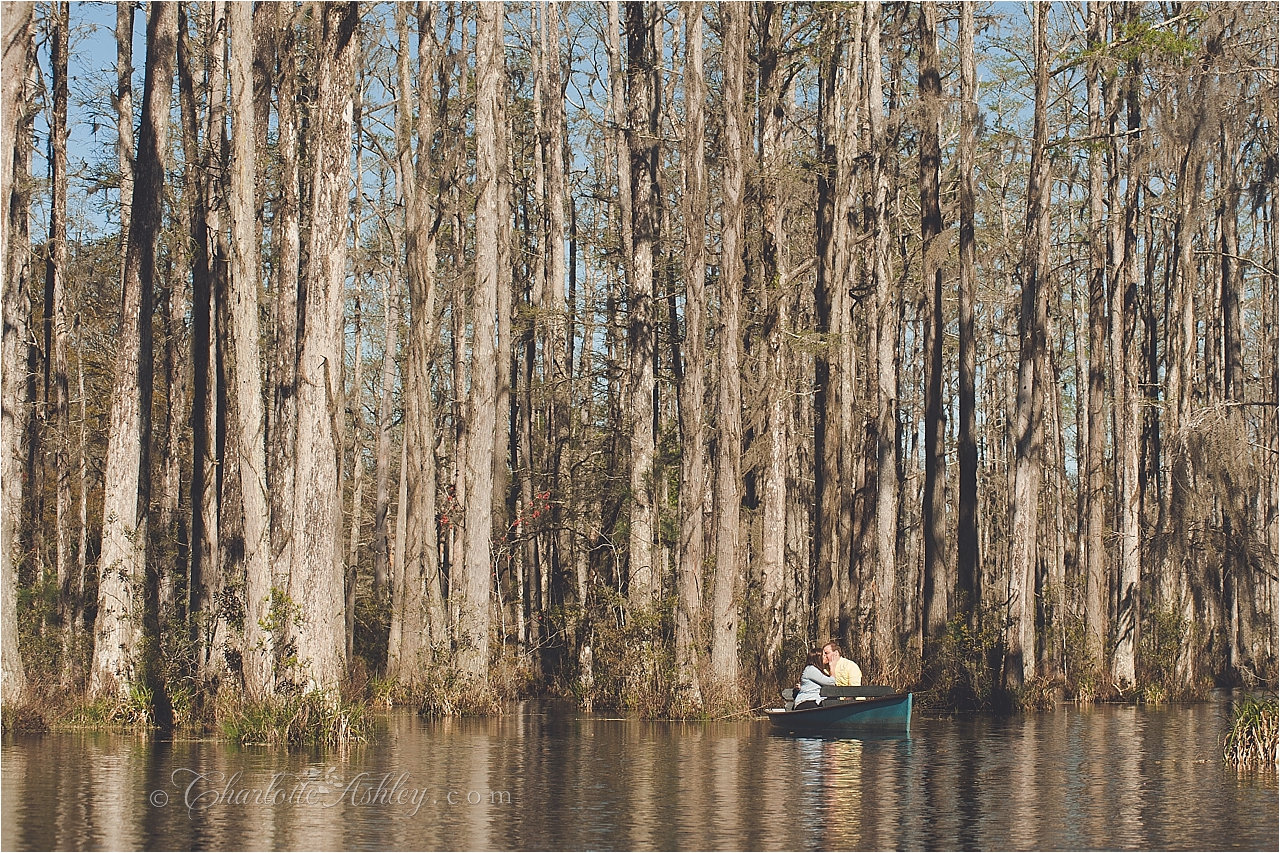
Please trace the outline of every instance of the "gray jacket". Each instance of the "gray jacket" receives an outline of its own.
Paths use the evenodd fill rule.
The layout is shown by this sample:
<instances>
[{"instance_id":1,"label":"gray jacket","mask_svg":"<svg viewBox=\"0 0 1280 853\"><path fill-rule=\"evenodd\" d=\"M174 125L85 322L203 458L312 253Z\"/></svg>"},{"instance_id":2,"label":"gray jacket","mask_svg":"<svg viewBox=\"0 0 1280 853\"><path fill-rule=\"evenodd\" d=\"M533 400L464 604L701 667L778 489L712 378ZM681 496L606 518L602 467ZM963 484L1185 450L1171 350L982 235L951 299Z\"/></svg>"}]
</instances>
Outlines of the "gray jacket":
<instances>
[{"instance_id":1,"label":"gray jacket","mask_svg":"<svg viewBox=\"0 0 1280 853\"><path fill-rule=\"evenodd\" d=\"M812 700L821 703L822 699L820 691L822 686L835 686L835 679L814 666L808 664L802 674L799 691L794 698L794 704L798 705L802 702Z\"/></svg>"}]
</instances>

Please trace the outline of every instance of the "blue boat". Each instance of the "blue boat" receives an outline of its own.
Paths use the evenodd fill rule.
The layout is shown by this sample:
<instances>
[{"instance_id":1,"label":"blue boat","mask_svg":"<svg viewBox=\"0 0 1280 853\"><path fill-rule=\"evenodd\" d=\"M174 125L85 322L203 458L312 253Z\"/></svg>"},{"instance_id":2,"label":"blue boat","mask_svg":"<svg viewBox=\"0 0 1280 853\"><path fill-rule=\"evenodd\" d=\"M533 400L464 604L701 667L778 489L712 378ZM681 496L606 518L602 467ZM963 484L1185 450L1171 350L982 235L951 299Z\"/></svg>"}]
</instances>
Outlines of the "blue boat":
<instances>
[{"instance_id":1,"label":"blue boat","mask_svg":"<svg viewBox=\"0 0 1280 853\"><path fill-rule=\"evenodd\" d=\"M893 692L892 688L869 686L858 688L824 688L822 692L825 698L818 707L796 710L792 707L793 690L782 691L787 704L783 707L764 709L775 729L790 733L817 734L854 734L865 731L882 731L909 732L913 694Z\"/></svg>"}]
</instances>

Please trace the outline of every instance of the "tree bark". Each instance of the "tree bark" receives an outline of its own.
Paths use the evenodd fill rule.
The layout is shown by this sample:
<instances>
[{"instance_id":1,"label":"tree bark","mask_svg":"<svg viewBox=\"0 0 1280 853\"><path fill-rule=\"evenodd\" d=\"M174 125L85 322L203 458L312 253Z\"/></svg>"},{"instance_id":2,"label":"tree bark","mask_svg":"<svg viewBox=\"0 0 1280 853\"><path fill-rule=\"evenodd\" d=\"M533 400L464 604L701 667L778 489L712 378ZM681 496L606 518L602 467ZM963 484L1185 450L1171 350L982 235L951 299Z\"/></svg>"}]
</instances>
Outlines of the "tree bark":
<instances>
[{"instance_id":1,"label":"tree bark","mask_svg":"<svg viewBox=\"0 0 1280 853\"><path fill-rule=\"evenodd\" d=\"M189 241L192 286L190 323L192 372L192 395L190 413L192 467L190 476L191 516L189 529L188 596L186 607L190 637L193 642L202 641L196 617L204 603L203 586L205 567L210 563L205 551L209 543L208 526L217 506L207 502L206 462L211 455L209 419L210 290L204 207L204 180L199 173L206 170L187 169L184 175L183 190L184 213ZM178 15L177 69L183 156L187 162L203 164L194 85L193 61L186 8L180 5Z\"/></svg>"},{"instance_id":2,"label":"tree bark","mask_svg":"<svg viewBox=\"0 0 1280 853\"><path fill-rule=\"evenodd\" d=\"M897 566L899 498L899 477L898 402L899 290L890 279L891 250L889 157L890 153L885 121L881 56L881 6L877 1L866 8L866 105L870 143L870 228L874 236L870 244L868 266L875 288L874 320L876 343L876 419L875 578L872 598L874 669L884 679L897 668L898 656L893 611Z\"/></svg>"},{"instance_id":3,"label":"tree bark","mask_svg":"<svg viewBox=\"0 0 1280 853\"><path fill-rule=\"evenodd\" d=\"M358 53L358 4L334 2L319 10L316 24L317 98L311 123L314 133L310 238L308 244L309 281L299 313L306 320L299 336L293 566L290 595L299 615L293 627L302 684L336 696L345 661L341 518L342 514L341 465L344 425L339 403L341 397L345 282L350 183L351 109L355 59Z\"/></svg>"},{"instance_id":4,"label":"tree bark","mask_svg":"<svg viewBox=\"0 0 1280 853\"><path fill-rule=\"evenodd\" d=\"M1244 410L1245 379L1241 341L1242 328L1240 249L1238 216L1242 187L1237 172L1237 131L1229 117L1220 119L1220 179L1223 184L1219 211L1219 287L1222 330L1222 399L1226 406L1226 418L1230 433L1235 436L1246 436L1247 425ZM1226 496L1222 509L1222 526L1224 537L1223 584L1224 607L1233 614L1227 639L1227 664L1238 671L1244 666L1257 667L1252 643L1256 624L1255 581L1249 559L1248 494L1242 489Z\"/></svg>"},{"instance_id":5,"label":"tree bark","mask_svg":"<svg viewBox=\"0 0 1280 853\"><path fill-rule=\"evenodd\" d=\"M547 165L547 234L549 258L548 270L550 314L550 343L552 395L550 421L552 483L549 492L553 533L550 541L551 557L540 578L539 599L545 609L552 606L552 578L561 576L569 562L573 544L569 529L570 510L567 499L572 478L570 441L572 361L570 323L573 307L566 302L566 278L568 263L566 246L567 156L568 130L564 108L565 86L562 70L560 5L555 3L546 3L543 56L548 95L545 123L548 140L545 153Z\"/></svg>"},{"instance_id":6,"label":"tree bark","mask_svg":"<svg viewBox=\"0 0 1280 853\"><path fill-rule=\"evenodd\" d=\"M842 420L840 393L844 290L845 284L839 220L839 73L843 48L843 22L839 10L824 9L820 26L817 156L818 160L816 226L817 275L814 296L814 325L821 342L814 364L814 476L813 569L814 575L813 636L831 636L837 629L840 605L837 581L840 574L841 458Z\"/></svg>"},{"instance_id":7,"label":"tree bark","mask_svg":"<svg viewBox=\"0 0 1280 853\"><path fill-rule=\"evenodd\" d=\"M1021 307L1019 318L1019 361L1013 431L1015 450L1013 489L1010 499L1009 624L1006 637L1004 681L1008 688L1017 691L1036 674L1036 625L1035 582L1039 551L1038 509L1041 475L1044 396L1043 370L1046 362L1047 290L1049 234L1049 178L1047 114L1048 82L1047 9L1036 5L1033 9L1035 56L1035 93L1032 146L1022 264Z\"/></svg>"},{"instance_id":8,"label":"tree bark","mask_svg":"<svg viewBox=\"0 0 1280 853\"><path fill-rule=\"evenodd\" d=\"M177 32L176 3L156 3L147 26L147 68L130 225L123 286L119 346L115 361L105 480L103 541L100 561L99 602L90 686L91 695L115 694L126 697L132 687L144 685L155 692L158 714L163 706L163 688L154 671L158 649L154 568L147 567L150 478L150 439L153 355L151 322L156 258L163 207L164 168Z\"/></svg>"},{"instance_id":9,"label":"tree bark","mask_svg":"<svg viewBox=\"0 0 1280 853\"><path fill-rule=\"evenodd\" d=\"M720 313L715 482L715 569L712 591L710 678L726 700L737 696L738 669L739 583L746 565L740 540L742 492L742 478L741 297L745 287L744 249L746 140L744 130L746 50L749 11L744 4L726 4L719 9L724 16L724 196L720 267Z\"/></svg>"},{"instance_id":10,"label":"tree bark","mask_svg":"<svg viewBox=\"0 0 1280 853\"><path fill-rule=\"evenodd\" d=\"M261 273L255 198L256 124L252 82L253 40L251 6L247 3L232 3L229 7L229 43L233 150L230 169L229 204L232 237L231 309L235 355L234 371L237 399L241 497L243 507L245 580L245 644L243 659L246 688L251 696L261 698L274 692L274 638L269 626L272 584L269 509L260 349L259 292Z\"/></svg>"},{"instance_id":11,"label":"tree bark","mask_svg":"<svg viewBox=\"0 0 1280 853\"><path fill-rule=\"evenodd\" d=\"M978 529L978 455L976 413L976 344L974 313L976 278L974 170L980 120L977 101L977 86L974 51L974 3L964 0L960 5L959 37L961 86L961 133L958 147L959 211L959 347L958 505L956 606L964 613L969 628L976 628L976 619L982 603Z\"/></svg>"},{"instance_id":12,"label":"tree bark","mask_svg":"<svg viewBox=\"0 0 1280 853\"><path fill-rule=\"evenodd\" d=\"M390 577L389 565L391 536L389 530L391 455L393 439L393 395L396 384L398 339L401 310L400 284L403 267L398 258L393 263L391 275L384 280L383 294L385 341L379 393L378 428L375 452L374 526L372 534L374 601L380 605L387 603Z\"/></svg>"},{"instance_id":13,"label":"tree bark","mask_svg":"<svg viewBox=\"0 0 1280 853\"><path fill-rule=\"evenodd\" d=\"M57 1L51 11L50 61L52 81L52 119L50 129L51 169L51 195L47 274L52 304L46 307L46 326L52 325L52 380L54 399L50 420L57 424L52 449L55 484L55 574L59 592L59 611L64 624L64 649L68 648L69 593L71 554L71 484L68 367L67 278L68 274L67 221L68 56L70 19L69 4Z\"/></svg>"},{"instance_id":14,"label":"tree bark","mask_svg":"<svg viewBox=\"0 0 1280 853\"><path fill-rule=\"evenodd\" d=\"M704 75L702 2L681 4L685 35L684 94L685 102L685 133L682 157L685 239L685 336L682 380L679 391L682 448L679 497L680 525L675 646L677 697L693 709L701 706L702 698L698 667L702 601L700 585L706 549L703 516L706 458L704 404L705 393L706 253L707 180L705 157L705 114L706 83Z\"/></svg>"},{"instance_id":15,"label":"tree bark","mask_svg":"<svg viewBox=\"0 0 1280 853\"><path fill-rule=\"evenodd\" d=\"M363 124L364 80L362 72L356 90L353 118L356 151L354 172L357 190L352 199L352 252L354 261L353 278L354 283L352 328L354 367L346 407L352 419L352 495L350 515L350 530L345 567L345 638L347 659L352 661L354 654L355 616L363 511L364 482L365 478L364 443L365 424L363 410L364 361L362 316L365 268L361 245L363 178Z\"/></svg>"},{"instance_id":16,"label":"tree bark","mask_svg":"<svg viewBox=\"0 0 1280 853\"><path fill-rule=\"evenodd\" d=\"M926 639L936 639L945 632L949 609L947 599L949 591L945 534L946 493L945 414L942 399L944 329L942 261L946 246L942 239L943 223L940 201L941 160L941 74L938 55L937 4L921 3L919 20L920 56L919 86L922 112L919 161L921 220L924 345L924 466L923 527L924 549L924 634Z\"/></svg>"},{"instance_id":17,"label":"tree bark","mask_svg":"<svg viewBox=\"0 0 1280 853\"><path fill-rule=\"evenodd\" d=\"M24 86L32 55L34 3L24 2L7 5L3 18L2 97L0 104L0 138L5 146L0 151L0 197L4 198L0 223L0 273L3 277L0 313L3 323L0 358L5 366L0 393L0 479L5 485L0 502L0 695L6 705L24 701L27 692L27 679L18 642L17 609L18 566L21 560L20 530L23 501L21 446L21 398L24 376L11 367L19 363L28 313L19 270L18 255L27 248L16 244L17 234L10 219L19 215L14 203L25 207L24 195L14 191L25 176L19 172L18 165L27 161L21 150L28 144L20 130Z\"/></svg>"},{"instance_id":18,"label":"tree bark","mask_svg":"<svg viewBox=\"0 0 1280 853\"><path fill-rule=\"evenodd\" d=\"M117 161L120 172L119 193L120 217L120 262L119 275L123 281L128 235L130 231L134 175L134 138L132 97L134 16L136 4L127 0L116 0L117 86L115 102L117 118Z\"/></svg>"},{"instance_id":19,"label":"tree bark","mask_svg":"<svg viewBox=\"0 0 1280 853\"><path fill-rule=\"evenodd\" d=\"M625 4L627 44L626 74L628 111L626 137L630 160L627 180L630 184L633 273L629 283L628 317L629 337L630 508L629 561L629 598L633 605L648 605L659 592L661 577L654 560L656 512L653 477L655 453L654 410L655 379L654 254L658 234L657 197L659 88L655 79L657 72L654 33L657 7L634 0Z\"/></svg>"},{"instance_id":20,"label":"tree bark","mask_svg":"<svg viewBox=\"0 0 1280 853\"><path fill-rule=\"evenodd\" d=\"M764 394L767 458L762 499L763 509L760 571L762 586L758 623L763 636L763 658L757 669L766 675L774 671L785 633L785 610L788 489L788 433L791 417L789 402L789 355L788 338L792 300L786 228L788 204L780 186L786 166L785 90L791 78L781 67L783 6L763 3L758 8L760 17L759 110L761 221L761 305L765 318L766 355Z\"/></svg>"},{"instance_id":21,"label":"tree bark","mask_svg":"<svg viewBox=\"0 0 1280 853\"><path fill-rule=\"evenodd\" d=\"M298 383L301 238L300 157L301 137L298 104L298 77L296 53L295 15L289 5L275 4L275 36L279 68L277 78L277 143L280 187L272 233L278 267L275 277L272 338L273 348L270 376L271 413L269 424L270 541L272 560L278 574L277 585L287 589L291 584L295 527L294 508L296 493L296 450L298 415ZM277 620L287 633L287 620Z\"/></svg>"},{"instance_id":22,"label":"tree bark","mask_svg":"<svg viewBox=\"0 0 1280 853\"><path fill-rule=\"evenodd\" d=\"M458 664L463 674L487 686L489 660L489 584L492 568L492 503L497 415L497 371L496 328L501 271L500 262L502 172L506 169L499 135L506 133L501 100L505 97L505 60L503 44L504 7L496 4L482 4L478 11L476 45L476 182L477 186L475 286L473 296L473 326L466 465L467 501L465 505L465 553L458 585L461 599L458 629Z\"/></svg>"},{"instance_id":23,"label":"tree bark","mask_svg":"<svg viewBox=\"0 0 1280 853\"><path fill-rule=\"evenodd\" d=\"M1185 150L1180 153L1176 183L1176 208L1169 262L1172 269L1171 291L1166 314L1165 378L1166 404L1161 413L1161 426L1167 441L1162 461L1166 468L1166 488L1162 491L1161 532L1185 531L1195 499L1197 472L1190 457L1188 436L1196 394L1198 342L1196 304L1199 287L1199 265L1195 257L1196 234L1200 226L1200 212L1206 166L1207 107L1217 90L1207 69L1193 90L1188 86L1188 102L1179 108L1190 123L1185 136ZM1161 575L1166 579L1164 607L1176 607L1187 626L1199 623L1207 635L1212 637L1214 619L1198 607L1201 565L1186 539L1167 553ZM1180 687L1192 688L1201 673L1200 646L1204 639L1188 638L1179 644L1174 676ZM1211 597L1204 602L1211 608L1214 602Z\"/></svg>"},{"instance_id":24,"label":"tree bark","mask_svg":"<svg viewBox=\"0 0 1280 853\"><path fill-rule=\"evenodd\" d=\"M224 469L220 459L219 444L225 413L221 394L217 334L219 297L215 270L221 266L219 199L222 191L214 164L221 161L224 87L211 88L204 144L200 142L192 53L190 49L185 5L179 7L178 69L184 158L188 163L200 163L200 169L188 169L183 189L192 251L192 295L191 326L192 382L191 425L192 447L190 551L188 574L188 620L191 639L198 644L198 658L202 676L212 681L221 671L221 652L214 649L216 639L226 624L215 605L217 591L221 588L219 483ZM205 45L209 75L219 78L224 40L218 33L223 20L223 4L214 3Z\"/></svg>"},{"instance_id":25,"label":"tree bark","mask_svg":"<svg viewBox=\"0 0 1280 853\"><path fill-rule=\"evenodd\" d=\"M1089 240L1090 262L1088 289L1088 352L1087 433L1084 473L1085 534L1080 559L1085 585L1086 652L1090 667L1097 672L1103 670L1108 616L1107 555L1104 539L1105 517L1105 459L1106 427L1104 418L1107 321L1106 273L1107 257L1103 149L1095 143L1089 150ZM1101 139L1103 131L1102 75L1100 63L1094 58L1088 67L1088 132L1091 139ZM1088 3L1088 37L1092 55L1101 48L1105 35L1105 13L1098 1Z\"/></svg>"},{"instance_id":26,"label":"tree bark","mask_svg":"<svg viewBox=\"0 0 1280 853\"><path fill-rule=\"evenodd\" d=\"M1138 384L1141 331L1137 297L1138 277L1138 222L1142 177L1139 173L1143 138L1139 133L1142 126L1139 73L1135 59L1126 70L1128 80L1124 167L1125 189L1121 195L1120 135L1112 131L1112 171L1108 193L1119 215L1113 216L1110 256L1117 282L1112 290L1111 363L1117 384L1113 430L1116 446L1118 528L1120 533L1119 566L1112 675L1122 690L1136 685L1137 652L1140 638L1142 577L1140 526L1140 406L1142 402ZM1128 22L1137 11L1128 5L1113 8Z\"/></svg>"},{"instance_id":27,"label":"tree bark","mask_svg":"<svg viewBox=\"0 0 1280 853\"><path fill-rule=\"evenodd\" d=\"M399 44L397 127L398 172L405 204L405 260L409 297L409 330L406 375L404 468L401 473L403 534L397 537L396 549L404 551L402 562L392 569L398 584L393 592L394 628L388 655L389 671L411 685L420 679L434 649L446 647L448 636L439 563L436 496L435 417L430 373L435 351L436 323L436 261L435 214L430 203L429 183L435 167L430 151L434 130L430 80L435 76L438 48L435 40L433 7L418 7L419 100L416 161L412 153L413 111L409 57L407 7L398 8L397 28Z\"/></svg>"}]
</instances>

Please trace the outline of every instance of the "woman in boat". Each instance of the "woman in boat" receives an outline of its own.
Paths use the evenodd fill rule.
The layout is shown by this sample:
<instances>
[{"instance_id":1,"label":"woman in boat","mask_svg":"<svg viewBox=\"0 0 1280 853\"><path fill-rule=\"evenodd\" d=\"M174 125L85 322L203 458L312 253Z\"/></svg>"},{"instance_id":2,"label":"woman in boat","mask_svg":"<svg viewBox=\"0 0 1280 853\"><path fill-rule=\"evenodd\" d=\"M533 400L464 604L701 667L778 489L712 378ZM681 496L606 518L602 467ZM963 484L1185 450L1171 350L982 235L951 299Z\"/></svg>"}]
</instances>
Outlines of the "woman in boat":
<instances>
[{"instance_id":1,"label":"woman in boat","mask_svg":"<svg viewBox=\"0 0 1280 853\"><path fill-rule=\"evenodd\" d=\"M834 678L826 671L823 650L819 648L813 648L808 654L805 668L802 673L799 690L795 696L793 708L799 710L818 707L823 698L820 691L823 686L834 686L836 682Z\"/></svg>"}]
</instances>

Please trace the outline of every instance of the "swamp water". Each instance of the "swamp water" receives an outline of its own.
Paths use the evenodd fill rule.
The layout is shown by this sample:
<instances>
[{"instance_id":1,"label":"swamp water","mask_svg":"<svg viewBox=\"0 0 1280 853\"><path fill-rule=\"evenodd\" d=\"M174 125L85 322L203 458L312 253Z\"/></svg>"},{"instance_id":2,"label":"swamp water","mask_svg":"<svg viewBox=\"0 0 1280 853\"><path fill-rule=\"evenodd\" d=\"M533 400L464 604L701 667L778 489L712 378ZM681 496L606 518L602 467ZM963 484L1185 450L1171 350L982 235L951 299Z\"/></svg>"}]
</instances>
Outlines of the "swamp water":
<instances>
[{"instance_id":1,"label":"swamp water","mask_svg":"<svg viewBox=\"0 0 1280 853\"><path fill-rule=\"evenodd\" d=\"M342 750L285 751L206 741L166 741L106 733L59 733L7 737L0 752L0 845L4 850L265 849L660 849L1093 849L1276 850L1280 814L1275 773L1239 774L1222 763L1220 742L1232 719L1230 698L1159 708L1064 706L1053 712L1007 718L914 716L910 735L831 739L774 735L765 721L702 723L657 722L581 712L567 702L523 701L502 718L431 720L403 710L378 718L373 742Z\"/></svg>"}]
</instances>

